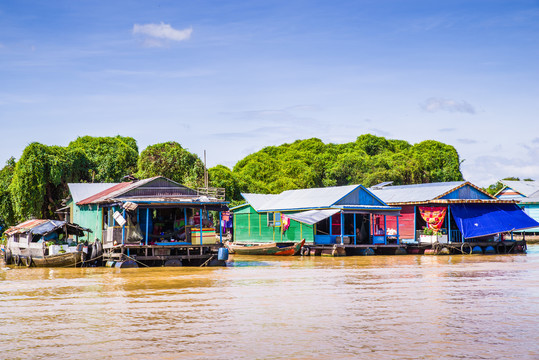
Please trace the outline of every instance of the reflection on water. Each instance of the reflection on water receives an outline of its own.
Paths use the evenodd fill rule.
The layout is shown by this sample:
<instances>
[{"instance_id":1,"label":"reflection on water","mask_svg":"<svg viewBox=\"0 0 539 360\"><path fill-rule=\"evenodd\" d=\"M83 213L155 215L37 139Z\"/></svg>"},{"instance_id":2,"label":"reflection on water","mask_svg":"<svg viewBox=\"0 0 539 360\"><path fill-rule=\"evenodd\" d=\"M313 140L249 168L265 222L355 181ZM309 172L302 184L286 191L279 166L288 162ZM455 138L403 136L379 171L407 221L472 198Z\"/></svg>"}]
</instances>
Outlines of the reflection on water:
<instances>
[{"instance_id":1,"label":"reflection on water","mask_svg":"<svg viewBox=\"0 0 539 360\"><path fill-rule=\"evenodd\" d=\"M81 359L336 359L435 359L444 358L467 359L539 359L537 336L539 324L539 246L530 246L528 254L492 256L384 256L333 258L311 257L235 257L228 268L52 269L0 269L0 359Z\"/></svg>"}]
</instances>

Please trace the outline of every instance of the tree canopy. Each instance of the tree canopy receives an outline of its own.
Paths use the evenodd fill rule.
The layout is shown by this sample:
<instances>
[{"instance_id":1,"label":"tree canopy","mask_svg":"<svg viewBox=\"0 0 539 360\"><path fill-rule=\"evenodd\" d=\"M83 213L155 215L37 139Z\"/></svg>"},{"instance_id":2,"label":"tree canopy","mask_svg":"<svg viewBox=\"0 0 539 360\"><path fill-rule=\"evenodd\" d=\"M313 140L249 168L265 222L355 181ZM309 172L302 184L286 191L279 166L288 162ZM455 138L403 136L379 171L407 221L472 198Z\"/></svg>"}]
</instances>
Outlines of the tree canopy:
<instances>
[{"instance_id":1,"label":"tree canopy","mask_svg":"<svg viewBox=\"0 0 539 360\"><path fill-rule=\"evenodd\" d=\"M67 147L49 146L35 142L30 144L25 148L21 157L17 162L12 157L0 172L0 226L4 225L8 226L32 218L56 218L55 210L61 206L61 202L68 194L67 183L72 182L118 182L124 176L135 172L138 155L138 150L135 139L117 136L110 138L99 138L84 136L70 143Z\"/></svg>"},{"instance_id":2,"label":"tree canopy","mask_svg":"<svg viewBox=\"0 0 539 360\"><path fill-rule=\"evenodd\" d=\"M432 140L425 141L412 145L402 140L393 140L367 134L358 137L355 142L340 144L325 144L318 138L298 140L290 144L284 144L277 146L269 146L240 160L230 173L223 171L210 171L212 184L224 183L220 176L225 176L241 191L233 190L231 199L239 201L239 192L276 193L292 189L360 184L368 187L384 181L392 181L396 184L406 184L462 180L459 156L454 147Z\"/></svg>"},{"instance_id":3,"label":"tree canopy","mask_svg":"<svg viewBox=\"0 0 539 360\"><path fill-rule=\"evenodd\" d=\"M2 229L4 229L7 225L11 225L15 223L15 217L12 204L11 195L9 191L9 186L12 180L15 168L16 162L14 157L11 157L6 163L6 164L0 171L0 234Z\"/></svg>"},{"instance_id":4,"label":"tree canopy","mask_svg":"<svg viewBox=\"0 0 539 360\"><path fill-rule=\"evenodd\" d=\"M190 187L198 187L203 185L204 169L204 164L197 155L191 153L182 147L179 143L171 141L148 146L140 155L138 162L138 168L137 177L142 178L147 178L157 176L164 176L183 185Z\"/></svg>"},{"instance_id":5,"label":"tree canopy","mask_svg":"<svg viewBox=\"0 0 539 360\"><path fill-rule=\"evenodd\" d=\"M78 150L83 152L88 170L89 180L93 182L119 182L125 175L134 174L137 170L138 152L138 148L135 138L118 136L112 137L97 137L85 136L78 138L67 146L70 151Z\"/></svg>"}]
</instances>

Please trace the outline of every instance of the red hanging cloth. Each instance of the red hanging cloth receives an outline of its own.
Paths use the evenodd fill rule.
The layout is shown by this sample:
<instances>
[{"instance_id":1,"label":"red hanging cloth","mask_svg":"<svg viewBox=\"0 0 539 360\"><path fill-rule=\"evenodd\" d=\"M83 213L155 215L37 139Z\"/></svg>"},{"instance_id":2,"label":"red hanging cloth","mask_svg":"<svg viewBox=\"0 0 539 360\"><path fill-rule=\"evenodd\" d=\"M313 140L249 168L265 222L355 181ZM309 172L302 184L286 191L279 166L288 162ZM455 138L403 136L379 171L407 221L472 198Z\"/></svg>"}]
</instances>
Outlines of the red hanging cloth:
<instances>
[{"instance_id":1,"label":"red hanging cloth","mask_svg":"<svg viewBox=\"0 0 539 360\"><path fill-rule=\"evenodd\" d=\"M426 222L428 228L434 230L434 232L438 232L442 226L447 212L447 207L419 207L420 212L421 216Z\"/></svg>"}]
</instances>

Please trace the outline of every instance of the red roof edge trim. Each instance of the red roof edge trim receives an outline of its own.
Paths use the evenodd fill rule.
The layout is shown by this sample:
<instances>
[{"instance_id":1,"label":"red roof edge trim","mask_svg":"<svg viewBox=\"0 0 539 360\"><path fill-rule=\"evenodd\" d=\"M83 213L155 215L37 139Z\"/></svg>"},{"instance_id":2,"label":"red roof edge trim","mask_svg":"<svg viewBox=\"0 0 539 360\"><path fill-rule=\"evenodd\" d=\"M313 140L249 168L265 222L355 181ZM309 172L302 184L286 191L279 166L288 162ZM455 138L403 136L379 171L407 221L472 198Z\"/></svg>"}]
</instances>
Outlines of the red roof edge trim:
<instances>
[{"instance_id":1,"label":"red roof edge trim","mask_svg":"<svg viewBox=\"0 0 539 360\"><path fill-rule=\"evenodd\" d=\"M101 199L106 196L112 193L127 187L134 183L131 182L125 182L112 186L112 187L102 191L89 197L78 202L77 205L85 205L90 204L94 202L99 199Z\"/></svg>"}]
</instances>

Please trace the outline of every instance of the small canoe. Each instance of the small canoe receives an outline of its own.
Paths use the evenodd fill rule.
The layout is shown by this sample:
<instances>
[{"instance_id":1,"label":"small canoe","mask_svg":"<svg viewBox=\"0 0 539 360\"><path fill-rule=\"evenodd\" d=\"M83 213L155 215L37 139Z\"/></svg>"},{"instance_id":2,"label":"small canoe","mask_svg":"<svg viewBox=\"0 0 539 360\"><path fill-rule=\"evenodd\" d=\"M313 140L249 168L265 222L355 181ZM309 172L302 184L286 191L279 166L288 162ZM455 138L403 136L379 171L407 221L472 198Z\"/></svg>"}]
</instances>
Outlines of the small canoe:
<instances>
[{"instance_id":1,"label":"small canoe","mask_svg":"<svg viewBox=\"0 0 539 360\"><path fill-rule=\"evenodd\" d=\"M241 243L225 242L225 246L228 248L230 253L234 254L245 255L286 255L290 256L298 254L305 242L305 239L300 242L294 243Z\"/></svg>"}]
</instances>

